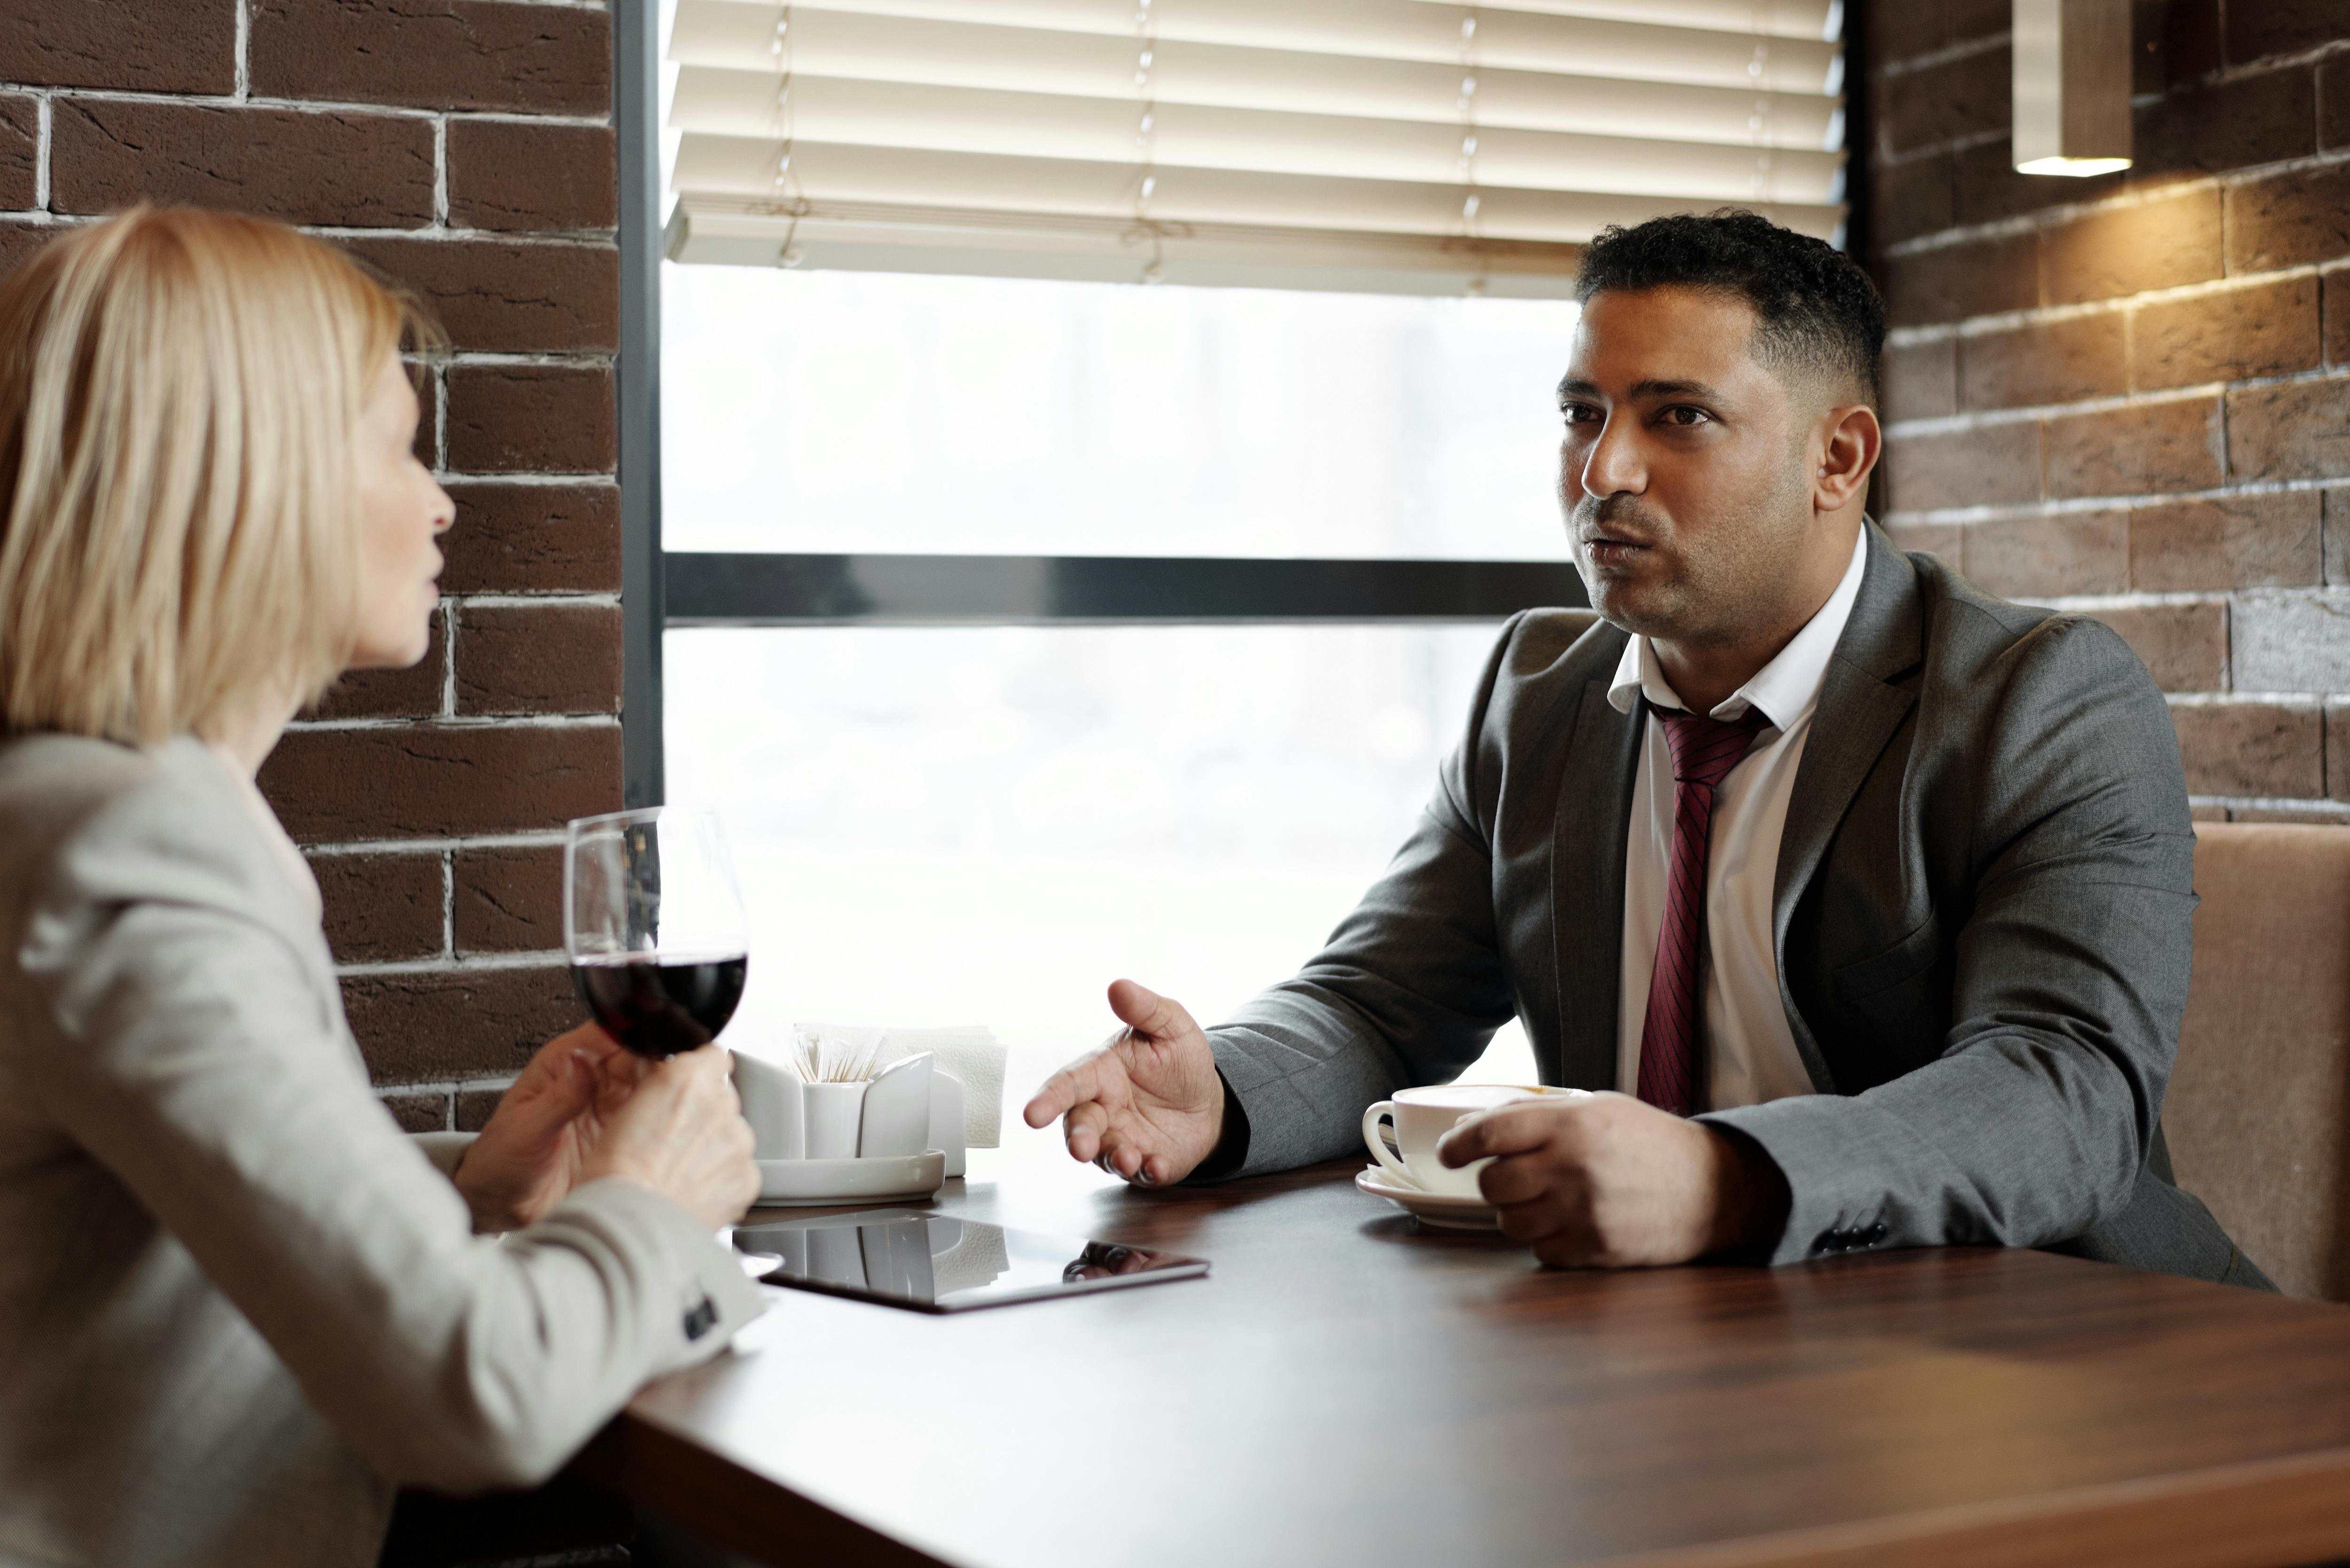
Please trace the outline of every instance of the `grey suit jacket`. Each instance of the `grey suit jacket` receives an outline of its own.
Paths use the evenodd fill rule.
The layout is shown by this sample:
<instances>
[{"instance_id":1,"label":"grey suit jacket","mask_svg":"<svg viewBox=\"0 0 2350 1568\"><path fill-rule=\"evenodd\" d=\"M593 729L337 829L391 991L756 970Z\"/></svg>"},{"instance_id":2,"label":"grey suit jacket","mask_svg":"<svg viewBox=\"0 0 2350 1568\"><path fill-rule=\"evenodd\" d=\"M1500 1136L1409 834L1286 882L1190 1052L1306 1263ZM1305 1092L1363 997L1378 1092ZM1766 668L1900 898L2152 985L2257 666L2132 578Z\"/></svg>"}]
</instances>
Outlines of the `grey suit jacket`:
<instances>
[{"instance_id":1,"label":"grey suit jacket","mask_svg":"<svg viewBox=\"0 0 2350 1568\"><path fill-rule=\"evenodd\" d=\"M2049 1247L2190 1277L2259 1282L2201 1204L2171 1184L2158 1122L2189 978L2194 843L2175 734L2162 694L2118 636L2096 622L1987 597L1929 555L1904 556L1871 524L1860 595L1831 662L1784 824L1773 904L1783 1005L1816 1093L1705 1116L1754 1139L1786 1173L1794 1209L1769 1257L1775 1263L1871 1248L1968 1243ZM1276 1169L1358 1151L1361 1108L1401 1086L1451 1079L1512 1014L1523 1020L1546 1082L1613 1089L1627 821L1643 726L1606 697L1627 633L1536 610L1508 624L1478 690L1463 742L1441 768L1434 799L1388 870L1305 969L1211 1033L1216 1054L1248 1129L1236 1173Z\"/></svg>"},{"instance_id":2,"label":"grey suit jacket","mask_svg":"<svg viewBox=\"0 0 2350 1568\"><path fill-rule=\"evenodd\" d=\"M536 1481L556 1468L650 1376L710 1355L762 1304L729 1252L681 1210L626 1180L581 1187L547 1220L503 1239L474 1237L463 1198L376 1099L348 1029L306 870L224 764L192 740L149 753L89 740L36 735L0 748L0 1564L369 1565L375 1563L396 1483L463 1490Z\"/></svg>"}]
</instances>

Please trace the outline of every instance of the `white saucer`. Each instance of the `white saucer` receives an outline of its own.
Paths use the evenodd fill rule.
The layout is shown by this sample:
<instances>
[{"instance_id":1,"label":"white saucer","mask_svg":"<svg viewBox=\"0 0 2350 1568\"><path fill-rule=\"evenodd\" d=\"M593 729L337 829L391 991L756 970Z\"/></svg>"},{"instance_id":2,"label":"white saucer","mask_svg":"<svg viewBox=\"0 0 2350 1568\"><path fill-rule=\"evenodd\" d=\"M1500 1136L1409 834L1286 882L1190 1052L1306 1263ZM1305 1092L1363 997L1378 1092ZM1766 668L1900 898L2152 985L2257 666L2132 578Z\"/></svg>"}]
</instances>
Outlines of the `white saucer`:
<instances>
[{"instance_id":1,"label":"white saucer","mask_svg":"<svg viewBox=\"0 0 2350 1568\"><path fill-rule=\"evenodd\" d=\"M932 1148L918 1155L832 1159L758 1160L762 1179L758 1207L820 1206L923 1199L936 1193L944 1179L944 1152Z\"/></svg>"},{"instance_id":2,"label":"white saucer","mask_svg":"<svg viewBox=\"0 0 2350 1568\"><path fill-rule=\"evenodd\" d=\"M1405 1210L1424 1224L1440 1228L1468 1231L1498 1231L1498 1212L1481 1199L1435 1194L1402 1184L1382 1167L1372 1165L1357 1174L1354 1183L1362 1191L1388 1200Z\"/></svg>"}]
</instances>

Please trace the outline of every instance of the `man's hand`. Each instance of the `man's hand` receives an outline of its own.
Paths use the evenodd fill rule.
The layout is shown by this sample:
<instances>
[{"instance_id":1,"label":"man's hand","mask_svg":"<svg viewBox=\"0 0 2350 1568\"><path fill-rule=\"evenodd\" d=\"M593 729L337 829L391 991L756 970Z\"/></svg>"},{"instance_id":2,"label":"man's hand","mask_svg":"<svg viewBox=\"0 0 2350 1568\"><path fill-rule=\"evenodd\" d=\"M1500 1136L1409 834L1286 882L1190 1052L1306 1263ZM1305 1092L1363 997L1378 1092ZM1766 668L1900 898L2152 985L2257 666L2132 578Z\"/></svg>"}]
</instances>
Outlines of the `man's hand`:
<instances>
[{"instance_id":1,"label":"man's hand","mask_svg":"<svg viewBox=\"0 0 2350 1568\"><path fill-rule=\"evenodd\" d=\"M506 1231L535 1222L557 1205L577 1183L581 1165L600 1127L601 1117L627 1096L623 1085L607 1080L628 1077L625 1053L592 1022L565 1033L541 1048L502 1098L479 1137L463 1156L452 1178L473 1213L477 1232Z\"/></svg>"},{"instance_id":2,"label":"man's hand","mask_svg":"<svg viewBox=\"0 0 2350 1568\"><path fill-rule=\"evenodd\" d=\"M1772 1240L1783 1227L1791 1201L1786 1182L1774 1162L1744 1138L1676 1116L1621 1094L1605 1093L1564 1103L1532 1101L1507 1105L1461 1122L1436 1146L1441 1163L1454 1169L1492 1156L1480 1179L1481 1191L1498 1210L1503 1234L1531 1246L1542 1262L1566 1267L1665 1266Z\"/></svg>"},{"instance_id":3,"label":"man's hand","mask_svg":"<svg viewBox=\"0 0 2350 1568\"><path fill-rule=\"evenodd\" d=\"M1070 1155L1144 1186L1179 1181L1215 1149L1222 1129L1223 1089L1208 1040L1183 1008L1130 981L1120 980L1107 991L1110 1008L1127 1027L1108 1042L1054 1075L1024 1109L1025 1124L1037 1129L1066 1115L1065 1135Z\"/></svg>"}]
</instances>

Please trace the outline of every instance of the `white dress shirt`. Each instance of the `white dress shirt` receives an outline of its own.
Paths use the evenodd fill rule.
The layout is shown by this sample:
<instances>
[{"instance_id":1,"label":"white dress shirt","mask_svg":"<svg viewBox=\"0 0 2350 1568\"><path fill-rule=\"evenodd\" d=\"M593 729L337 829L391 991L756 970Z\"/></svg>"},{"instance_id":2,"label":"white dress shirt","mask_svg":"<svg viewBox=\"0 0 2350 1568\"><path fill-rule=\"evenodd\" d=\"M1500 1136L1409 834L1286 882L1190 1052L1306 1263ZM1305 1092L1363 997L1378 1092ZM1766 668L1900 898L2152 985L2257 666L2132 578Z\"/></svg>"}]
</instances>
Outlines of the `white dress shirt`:
<instances>
[{"instance_id":1,"label":"white dress shirt","mask_svg":"<svg viewBox=\"0 0 2350 1568\"><path fill-rule=\"evenodd\" d=\"M1857 596L1867 557L1864 532L1835 589L1816 614L1762 670L1711 711L1716 719L1735 720L1758 708L1769 721L1748 753L1717 789L1706 875L1705 939L1700 978L1705 1063L1701 1089L1707 1108L1721 1109L1815 1092L1796 1048L1782 999L1773 929L1773 905L1782 828L1827 666ZM1665 904L1674 831L1676 784L1662 721L1648 715L1628 823L1619 999L1617 1088L1635 1095L1648 995ZM1682 710L1646 636L1634 635L1625 649L1607 696L1618 711L1628 713L1642 692L1656 709Z\"/></svg>"}]
</instances>

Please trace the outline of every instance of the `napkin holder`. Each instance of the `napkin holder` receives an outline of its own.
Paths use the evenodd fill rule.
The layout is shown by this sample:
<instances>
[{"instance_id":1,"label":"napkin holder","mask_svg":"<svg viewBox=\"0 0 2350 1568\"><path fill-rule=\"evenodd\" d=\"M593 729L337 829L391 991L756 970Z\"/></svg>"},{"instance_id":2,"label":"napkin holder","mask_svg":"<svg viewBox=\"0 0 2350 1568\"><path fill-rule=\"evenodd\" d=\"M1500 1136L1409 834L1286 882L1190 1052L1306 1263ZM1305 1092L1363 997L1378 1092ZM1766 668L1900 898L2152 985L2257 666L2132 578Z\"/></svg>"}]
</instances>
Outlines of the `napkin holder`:
<instances>
[{"instance_id":1,"label":"napkin holder","mask_svg":"<svg viewBox=\"0 0 2350 1568\"><path fill-rule=\"evenodd\" d=\"M756 1136L756 1157L763 1160L808 1159L811 1130L819 1142L844 1143L847 1127L826 1128L827 1120L854 1110L854 1158L899 1158L937 1148L945 1158L945 1175L962 1176L966 1168L963 1085L950 1074L937 1069L931 1053L900 1056L865 1083L808 1085L791 1070L737 1051L733 1072L745 1117Z\"/></svg>"}]
</instances>

